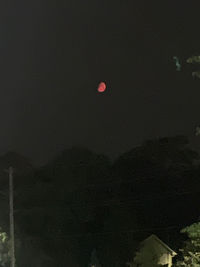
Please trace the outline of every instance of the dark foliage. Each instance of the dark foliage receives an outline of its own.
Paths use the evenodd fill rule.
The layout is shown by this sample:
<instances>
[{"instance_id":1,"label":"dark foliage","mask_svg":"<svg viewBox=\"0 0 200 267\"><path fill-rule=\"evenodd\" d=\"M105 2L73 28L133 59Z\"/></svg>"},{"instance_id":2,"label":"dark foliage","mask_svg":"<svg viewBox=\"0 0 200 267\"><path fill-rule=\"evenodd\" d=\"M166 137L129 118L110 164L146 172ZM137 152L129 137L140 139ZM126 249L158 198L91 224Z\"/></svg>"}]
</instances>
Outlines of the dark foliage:
<instances>
[{"instance_id":1,"label":"dark foliage","mask_svg":"<svg viewBox=\"0 0 200 267\"><path fill-rule=\"evenodd\" d=\"M16 236L20 243L17 250L17 260L20 266L44 266L48 267L55 266L87 266L90 262L91 251L95 248L98 255L98 259L102 266L124 266L130 257L140 241L152 233L158 234L161 238L173 247L179 246L180 238L178 234L180 229L196 220L200 213L200 208L198 204L200 200L198 189L200 185L200 169L198 163L199 158L197 153L189 149L187 138L180 136L147 141L143 145L123 154L112 164L106 156L96 154L84 148L73 148L64 151L53 160L41 168L33 169L27 160L17 155L8 161L8 156L0 158L1 171L9 165L14 165L16 170L15 177L15 210ZM8 208L7 197L1 199L2 211L1 221L2 227L6 228L8 224ZM1 186L6 196L8 191L6 173L1 173ZM34 259L30 265L30 258Z\"/></svg>"}]
</instances>

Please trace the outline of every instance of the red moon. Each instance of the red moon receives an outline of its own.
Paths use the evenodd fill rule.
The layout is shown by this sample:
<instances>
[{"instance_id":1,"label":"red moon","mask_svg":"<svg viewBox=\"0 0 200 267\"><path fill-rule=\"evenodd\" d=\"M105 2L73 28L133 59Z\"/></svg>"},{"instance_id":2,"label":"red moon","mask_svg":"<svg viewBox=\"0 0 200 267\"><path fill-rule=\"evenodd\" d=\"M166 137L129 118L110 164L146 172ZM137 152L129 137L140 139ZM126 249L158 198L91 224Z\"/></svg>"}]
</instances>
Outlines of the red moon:
<instances>
[{"instance_id":1,"label":"red moon","mask_svg":"<svg viewBox=\"0 0 200 267\"><path fill-rule=\"evenodd\" d=\"M98 87L98 92L104 92L106 89L106 84L103 82L101 82Z\"/></svg>"}]
</instances>

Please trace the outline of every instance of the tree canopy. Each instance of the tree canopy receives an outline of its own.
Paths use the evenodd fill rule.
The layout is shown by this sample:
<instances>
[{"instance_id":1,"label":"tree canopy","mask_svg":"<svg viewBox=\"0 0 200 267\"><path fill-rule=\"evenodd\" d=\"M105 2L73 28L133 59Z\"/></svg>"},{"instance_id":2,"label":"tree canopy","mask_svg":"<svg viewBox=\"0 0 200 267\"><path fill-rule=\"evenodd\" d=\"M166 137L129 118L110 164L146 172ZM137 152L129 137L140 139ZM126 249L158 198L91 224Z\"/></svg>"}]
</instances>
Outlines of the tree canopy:
<instances>
[{"instance_id":1,"label":"tree canopy","mask_svg":"<svg viewBox=\"0 0 200 267\"><path fill-rule=\"evenodd\" d=\"M196 223L195 223L181 230L181 233L183 233L187 235L187 239L184 243L183 247L180 251L182 255L181 259L177 261L176 266L178 267L182 267L186 266L189 267L196 267L200 266L200 222Z\"/></svg>"}]
</instances>

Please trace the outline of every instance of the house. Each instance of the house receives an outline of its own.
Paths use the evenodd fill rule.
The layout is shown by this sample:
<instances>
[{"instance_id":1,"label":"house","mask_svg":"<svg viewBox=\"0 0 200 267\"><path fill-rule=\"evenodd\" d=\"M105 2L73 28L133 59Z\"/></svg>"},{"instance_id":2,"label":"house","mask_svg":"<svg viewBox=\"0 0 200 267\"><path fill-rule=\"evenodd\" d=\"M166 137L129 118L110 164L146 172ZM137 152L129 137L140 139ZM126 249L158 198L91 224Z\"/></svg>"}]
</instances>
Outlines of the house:
<instances>
[{"instance_id":1,"label":"house","mask_svg":"<svg viewBox=\"0 0 200 267\"><path fill-rule=\"evenodd\" d=\"M146 239L142 242L141 242L139 251L136 254L133 260L133 261L128 264L131 267L140 267L138 266L145 267L149 267L160 266L171 267L172 265L172 259L176 254L176 252L175 252L170 248L162 241L155 235L152 235Z\"/></svg>"}]
</instances>

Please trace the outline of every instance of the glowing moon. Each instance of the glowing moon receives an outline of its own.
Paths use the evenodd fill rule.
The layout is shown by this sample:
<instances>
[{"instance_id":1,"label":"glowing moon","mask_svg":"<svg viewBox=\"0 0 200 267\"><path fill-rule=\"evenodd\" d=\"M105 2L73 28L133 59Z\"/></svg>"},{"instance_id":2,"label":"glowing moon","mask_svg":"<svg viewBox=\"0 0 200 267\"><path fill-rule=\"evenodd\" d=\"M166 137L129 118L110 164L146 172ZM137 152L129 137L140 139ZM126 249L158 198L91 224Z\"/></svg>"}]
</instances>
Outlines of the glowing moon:
<instances>
[{"instance_id":1,"label":"glowing moon","mask_svg":"<svg viewBox=\"0 0 200 267\"><path fill-rule=\"evenodd\" d=\"M103 82L102 81L99 85L97 90L99 91L97 92L101 92L101 93L105 91L106 89L106 84Z\"/></svg>"}]
</instances>

